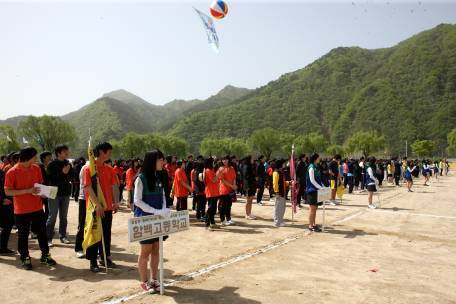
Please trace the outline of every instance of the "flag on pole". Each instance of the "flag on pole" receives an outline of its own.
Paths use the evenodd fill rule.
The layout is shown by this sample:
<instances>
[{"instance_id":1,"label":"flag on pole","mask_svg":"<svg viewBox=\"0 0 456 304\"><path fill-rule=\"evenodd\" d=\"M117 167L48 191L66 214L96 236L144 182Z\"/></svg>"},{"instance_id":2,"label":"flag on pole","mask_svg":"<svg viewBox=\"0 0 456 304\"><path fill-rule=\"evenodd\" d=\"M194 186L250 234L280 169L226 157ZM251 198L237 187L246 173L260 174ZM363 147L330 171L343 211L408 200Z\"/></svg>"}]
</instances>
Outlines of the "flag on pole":
<instances>
[{"instance_id":1,"label":"flag on pole","mask_svg":"<svg viewBox=\"0 0 456 304\"><path fill-rule=\"evenodd\" d=\"M220 54L220 46L214 23L212 18L209 17L198 10L194 8L195 10L199 15L203 23L208 39L208 43L212 48L214 52L218 55Z\"/></svg>"},{"instance_id":2,"label":"flag on pole","mask_svg":"<svg viewBox=\"0 0 456 304\"><path fill-rule=\"evenodd\" d=\"M82 246L85 253L87 248L96 243L100 242L102 238L102 232L101 219L96 213L96 205L89 196L87 203L87 210L85 223L84 230L84 240ZM90 139L88 149L90 173L92 183L92 187L99 201L106 211L107 206L104 197L99 181L96 164L91 143Z\"/></svg>"},{"instance_id":3,"label":"flag on pole","mask_svg":"<svg viewBox=\"0 0 456 304\"><path fill-rule=\"evenodd\" d=\"M24 144L28 144L28 142L25 138L24 136L23 138L23 142Z\"/></svg>"},{"instance_id":4,"label":"flag on pole","mask_svg":"<svg viewBox=\"0 0 456 304\"><path fill-rule=\"evenodd\" d=\"M297 199L296 186L295 173L294 154L294 144L292 148L292 153L290 163L290 176L292 181L291 184L291 199L293 211L295 213L297 213L296 209L297 205Z\"/></svg>"},{"instance_id":5,"label":"flag on pole","mask_svg":"<svg viewBox=\"0 0 456 304\"><path fill-rule=\"evenodd\" d=\"M8 135L7 137L7 141L12 142L12 141L9 137Z\"/></svg>"}]
</instances>

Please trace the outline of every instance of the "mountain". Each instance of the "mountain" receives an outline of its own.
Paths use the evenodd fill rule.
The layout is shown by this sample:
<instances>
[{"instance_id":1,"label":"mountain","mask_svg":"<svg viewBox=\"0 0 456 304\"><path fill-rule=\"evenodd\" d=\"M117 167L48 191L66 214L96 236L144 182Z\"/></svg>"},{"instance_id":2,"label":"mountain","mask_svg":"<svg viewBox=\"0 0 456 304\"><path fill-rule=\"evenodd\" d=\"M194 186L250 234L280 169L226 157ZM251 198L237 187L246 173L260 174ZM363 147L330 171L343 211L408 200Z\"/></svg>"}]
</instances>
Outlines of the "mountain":
<instances>
[{"instance_id":1,"label":"mountain","mask_svg":"<svg viewBox=\"0 0 456 304\"><path fill-rule=\"evenodd\" d=\"M0 120L0 124L6 124L10 125L14 127L17 127L20 121L26 121L28 116L24 115L20 115L22 116L17 116L5 119L6 120Z\"/></svg>"},{"instance_id":2,"label":"mountain","mask_svg":"<svg viewBox=\"0 0 456 304\"><path fill-rule=\"evenodd\" d=\"M204 101L200 103L196 104L180 114L181 115L176 115L161 127L159 131L166 134L175 125L180 121L189 117L193 114L204 111L221 108L227 105L234 100L243 96L244 96L253 90L242 88L238 88L228 85L215 95L212 96Z\"/></svg>"},{"instance_id":3,"label":"mountain","mask_svg":"<svg viewBox=\"0 0 456 304\"><path fill-rule=\"evenodd\" d=\"M187 139L191 152L198 152L202 139L232 137L246 139L256 130L269 127L298 136L314 132L322 134L333 144L344 144L351 135L359 131L376 131L385 136L389 150L392 154L405 153L405 141L412 143L416 140L430 139L442 146L446 145L446 136L456 125L456 25L442 24L433 29L419 33L393 47L371 50L354 47L341 47L334 49L303 69L287 74L222 107L188 114L167 130L166 134Z\"/></svg>"}]
</instances>

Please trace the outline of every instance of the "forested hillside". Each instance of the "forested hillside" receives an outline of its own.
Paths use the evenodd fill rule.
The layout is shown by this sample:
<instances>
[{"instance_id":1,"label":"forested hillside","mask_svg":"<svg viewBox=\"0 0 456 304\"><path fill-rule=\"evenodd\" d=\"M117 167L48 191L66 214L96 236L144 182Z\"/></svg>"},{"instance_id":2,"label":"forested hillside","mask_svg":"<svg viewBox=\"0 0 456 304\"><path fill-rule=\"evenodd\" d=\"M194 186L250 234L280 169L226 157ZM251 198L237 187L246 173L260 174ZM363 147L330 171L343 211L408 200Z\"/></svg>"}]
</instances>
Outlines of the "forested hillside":
<instances>
[{"instance_id":1,"label":"forested hillside","mask_svg":"<svg viewBox=\"0 0 456 304\"><path fill-rule=\"evenodd\" d=\"M439 145L446 145L446 136L456 125L456 25L442 25L416 35L390 48L372 50L362 49L358 47L341 47L333 50L303 69L284 75L278 79L232 102L227 107L194 113L189 117L180 121L165 133L187 139L191 152L197 152L204 138L215 138L233 137L246 139L256 130L268 127L296 135L300 135L315 132L322 134L333 144L344 144L349 136L358 131L377 131L386 138L386 144L392 154L405 151L405 140L412 144L415 140L431 139Z\"/></svg>"}]
</instances>

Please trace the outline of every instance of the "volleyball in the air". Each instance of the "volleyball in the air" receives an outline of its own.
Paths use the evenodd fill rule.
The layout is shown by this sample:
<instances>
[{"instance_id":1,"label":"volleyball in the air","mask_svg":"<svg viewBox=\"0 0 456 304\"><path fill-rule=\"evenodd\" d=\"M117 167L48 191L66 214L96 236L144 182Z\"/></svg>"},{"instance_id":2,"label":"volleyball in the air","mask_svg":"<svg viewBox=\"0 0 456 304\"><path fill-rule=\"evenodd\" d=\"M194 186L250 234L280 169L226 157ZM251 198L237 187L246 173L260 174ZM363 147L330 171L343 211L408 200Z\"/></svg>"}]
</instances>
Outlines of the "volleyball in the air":
<instances>
[{"instance_id":1,"label":"volleyball in the air","mask_svg":"<svg viewBox=\"0 0 456 304\"><path fill-rule=\"evenodd\" d=\"M228 8L226 3L225 2L220 0L215 0L217 1L213 1L210 8L210 11L213 17L217 19L221 19L225 17L228 12Z\"/></svg>"}]
</instances>

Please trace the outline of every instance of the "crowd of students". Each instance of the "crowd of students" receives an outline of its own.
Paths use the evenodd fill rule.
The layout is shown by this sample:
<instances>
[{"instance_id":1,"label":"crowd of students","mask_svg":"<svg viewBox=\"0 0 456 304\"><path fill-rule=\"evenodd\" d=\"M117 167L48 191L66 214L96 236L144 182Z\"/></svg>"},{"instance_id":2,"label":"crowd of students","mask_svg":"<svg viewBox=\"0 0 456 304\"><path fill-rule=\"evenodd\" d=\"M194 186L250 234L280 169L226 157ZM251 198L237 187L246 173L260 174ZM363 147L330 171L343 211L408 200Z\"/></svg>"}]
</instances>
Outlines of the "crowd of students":
<instances>
[{"instance_id":1,"label":"crowd of students","mask_svg":"<svg viewBox=\"0 0 456 304\"><path fill-rule=\"evenodd\" d=\"M75 245L76 257L88 259L91 272L100 272L100 266L112 268L117 266L110 260L111 230L113 216L124 202L136 218L153 214L169 217L173 209L178 211L190 209L188 203L191 198L191 210L195 213L198 222L204 222L206 231L212 231L235 224L231 217L232 204L237 201L239 195L245 197L245 220L255 220L252 210L254 197L259 207L264 206L264 190L269 190L269 200L274 202L273 226L278 227L286 226L283 219L290 190L292 161L294 166L297 185L297 202L299 210L305 204L309 206L309 231L321 232L315 221L318 206L322 204L318 199L318 191L331 189L331 205L337 204L335 197L339 185L348 186L348 193L352 195L368 190L368 206L373 209L372 196L384 181L393 186L393 177L397 188L407 183L407 190L412 192L413 179L423 174L425 186L433 172L435 177L449 174L449 166L446 159L434 162L393 158L389 160L378 160L374 158L344 159L338 153L330 160L322 160L316 152L308 157L301 153L297 159L267 159L262 155L255 159L250 155L239 159L234 155L225 155L221 158L197 156L195 160L191 155L185 160L170 155L165 157L160 150L149 150L142 159L136 157L128 160L116 159L114 165L111 159L112 147L108 142L99 142L94 151L99 181L107 206L105 211L93 190L90 167L82 156L72 163L68 161L68 146L56 145L54 160L51 152L46 151L39 154L40 164L36 166L38 153L34 147L26 147L17 153L13 152L1 157L3 164L0 173L0 223L3 228L0 237L0 254L15 254L14 250L7 248L11 230L16 228L18 236L18 248L23 269L30 270L32 265L28 250L28 237L38 240L41 253L40 264L55 265L48 248L53 247L54 231L57 215L59 216L59 240L66 245L70 243L67 237L67 219L70 196L79 205L78 226ZM138 264L143 289L147 291L160 290L157 276L159 244L157 238L139 242L141 247ZM99 242L89 247L84 254L82 244L84 240L83 230L89 196L96 205L96 213L101 217L105 247ZM57 196L53 199L40 196L35 183L58 187ZM150 281L147 272L147 262L149 258ZM126 187L127 198L122 197ZM216 221L217 209L220 227Z\"/></svg>"}]
</instances>

